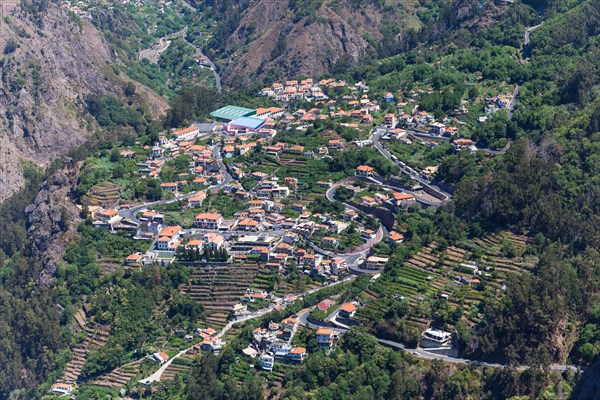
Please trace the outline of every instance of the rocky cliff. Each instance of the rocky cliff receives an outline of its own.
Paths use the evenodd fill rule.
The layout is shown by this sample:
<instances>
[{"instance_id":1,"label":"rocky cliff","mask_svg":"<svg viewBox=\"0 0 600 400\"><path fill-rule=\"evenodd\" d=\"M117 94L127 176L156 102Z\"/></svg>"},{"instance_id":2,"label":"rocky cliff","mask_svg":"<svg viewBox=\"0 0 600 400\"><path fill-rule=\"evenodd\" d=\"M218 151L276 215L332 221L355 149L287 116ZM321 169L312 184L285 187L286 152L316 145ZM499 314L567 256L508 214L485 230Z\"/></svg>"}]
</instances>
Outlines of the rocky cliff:
<instances>
[{"instance_id":1,"label":"rocky cliff","mask_svg":"<svg viewBox=\"0 0 600 400\"><path fill-rule=\"evenodd\" d=\"M112 65L117 62L101 34L89 24L71 15L49 0L31 0L9 8L5 7L4 16L0 21L0 142L0 202L23 185L23 178L20 166L24 159L43 166L53 159L86 142L95 128L94 121L89 117L85 117L85 100L90 94L122 96L123 86L127 77L115 74ZM144 88L140 88L156 103L155 109L164 111L164 103Z\"/></svg>"},{"instance_id":2,"label":"rocky cliff","mask_svg":"<svg viewBox=\"0 0 600 400\"><path fill-rule=\"evenodd\" d=\"M227 58L222 60L225 83L234 86L250 85L257 78L278 75L283 77L302 76L317 76L330 72L342 72L350 66L371 60L376 57L385 57L407 50L421 41L435 41L444 36L445 32L460 26L476 29L480 22L501 11L492 0L463 0L420 2L409 0L364 1L346 0L254 0L244 9L235 30L229 37L226 47Z\"/></svg>"},{"instance_id":3,"label":"rocky cliff","mask_svg":"<svg viewBox=\"0 0 600 400\"><path fill-rule=\"evenodd\" d=\"M57 263L63 256L69 242L77 236L77 226L80 221L79 210L75 205L73 193L76 187L81 165L69 159L63 160L64 167L56 171L47 178L41 186L33 204L29 205L26 210L29 228L27 233L31 240L31 255L41 263L42 271L40 279L44 282L48 282L56 270Z\"/></svg>"},{"instance_id":4,"label":"rocky cliff","mask_svg":"<svg viewBox=\"0 0 600 400\"><path fill-rule=\"evenodd\" d=\"M304 10L293 6L289 0L259 0L250 6L244 14L239 25L230 38L227 45L229 49L244 48L227 59L224 71L228 83L233 85L248 84L253 76L263 77L272 70L276 70L285 76L300 75L318 75L329 71L343 55L351 62L358 62L365 59L371 50L368 35L377 41L383 37L379 29L383 16L380 9L372 5L364 5L351 9L346 1L337 2L335 7L329 2L323 3L310 15L304 15Z\"/></svg>"}]
</instances>

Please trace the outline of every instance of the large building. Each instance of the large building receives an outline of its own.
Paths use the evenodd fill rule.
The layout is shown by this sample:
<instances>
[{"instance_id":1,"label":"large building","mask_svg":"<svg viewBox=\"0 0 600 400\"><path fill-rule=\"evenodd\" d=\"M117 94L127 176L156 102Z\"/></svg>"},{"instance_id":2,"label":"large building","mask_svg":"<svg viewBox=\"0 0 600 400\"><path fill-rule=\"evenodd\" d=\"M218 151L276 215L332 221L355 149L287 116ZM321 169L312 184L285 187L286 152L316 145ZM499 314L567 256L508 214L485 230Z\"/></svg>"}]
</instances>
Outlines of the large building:
<instances>
[{"instance_id":1,"label":"large building","mask_svg":"<svg viewBox=\"0 0 600 400\"><path fill-rule=\"evenodd\" d=\"M226 131L231 134L241 134L251 132L258 130L261 126L265 124L265 120L253 117L240 117L233 120L226 125L225 128Z\"/></svg>"},{"instance_id":2,"label":"large building","mask_svg":"<svg viewBox=\"0 0 600 400\"><path fill-rule=\"evenodd\" d=\"M252 116L256 114L256 110L247 108L229 105L212 112L210 115L216 119L225 122L229 122L242 117L248 117Z\"/></svg>"}]
</instances>

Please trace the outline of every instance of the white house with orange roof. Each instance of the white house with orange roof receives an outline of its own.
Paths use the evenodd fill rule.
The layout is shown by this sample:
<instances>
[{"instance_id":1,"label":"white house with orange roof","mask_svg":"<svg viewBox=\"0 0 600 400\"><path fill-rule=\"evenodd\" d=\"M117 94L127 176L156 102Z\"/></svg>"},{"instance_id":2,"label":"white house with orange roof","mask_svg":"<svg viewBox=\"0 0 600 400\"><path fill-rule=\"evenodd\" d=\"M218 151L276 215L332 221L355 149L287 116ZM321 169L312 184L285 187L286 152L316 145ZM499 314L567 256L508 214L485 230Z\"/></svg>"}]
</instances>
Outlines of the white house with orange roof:
<instances>
[{"instance_id":1,"label":"white house with orange roof","mask_svg":"<svg viewBox=\"0 0 600 400\"><path fill-rule=\"evenodd\" d=\"M203 239L205 248L209 248L212 250L217 250L223 248L225 244L225 240L223 236L217 233L209 232L204 235Z\"/></svg>"},{"instance_id":2,"label":"white house with orange roof","mask_svg":"<svg viewBox=\"0 0 600 400\"><path fill-rule=\"evenodd\" d=\"M220 228L224 220L221 214L217 213L200 213L196 215L194 223L194 227L204 229L214 229L216 230Z\"/></svg>"},{"instance_id":3,"label":"white house with orange roof","mask_svg":"<svg viewBox=\"0 0 600 400\"><path fill-rule=\"evenodd\" d=\"M296 347L291 350L290 351L287 356L290 361L297 362L303 362L304 358L307 356L307 352L306 348L302 347Z\"/></svg>"},{"instance_id":4,"label":"white house with orange roof","mask_svg":"<svg viewBox=\"0 0 600 400\"><path fill-rule=\"evenodd\" d=\"M322 348L331 349L333 346L334 336L334 332L332 329L326 328L319 328L316 333L317 340L317 344L319 348L324 349Z\"/></svg>"},{"instance_id":5,"label":"white house with orange roof","mask_svg":"<svg viewBox=\"0 0 600 400\"><path fill-rule=\"evenodd\" d=\"M205 191L200 191L195 195L189 198L188 199L188 204L190 207L195 208L200 207L205 199L206 199L207 195Z\"/></svg>"},{"instance_id":6,"label":"white house with orange roof","mask_svg":"<svg viewBox=\"0 0 600 400\"><path fill-rule=\"evenodd\" d=\"M359 165L356 170L356 174L357 176L366 177L373 177L375 174L375 168L372 167L367 165Z\"/></svg>"},{"instance_id":7,"label":"white house with orange roof","mask_svg":"<svg viewBox=\"0 0 600 400\"><path fill-rule=\"evenodd\" d=\"M173 133L175 140L180 141L186 141L191 140L197 137L200 131L199 127L197 126L192 126L184 129L176 130Z\"/></svg>"},{"instance_id":8,"label":"white house with orange roof","mask_svg":"<svg viewBox=\"0 0 600 400\"><path fill-rule=\"evenodd\" d=\"M169 226L160 231L159 236L156 242L156 249L162 251L175 251L179 243L182 232L181 226Z\"/></svg>"},{"instance_id":9,"label":"white house with orange roof","mask_svg":"<svg viewBox=\"0 0 600 400\"><path fill-rule=\"evenodd\" d=\"M338 314L341 318L345 318L347 319L352 318L355 314L358 308L357 307L354 303L350 302L342 305L339 310Z\"/></svg>"}]
</instances>

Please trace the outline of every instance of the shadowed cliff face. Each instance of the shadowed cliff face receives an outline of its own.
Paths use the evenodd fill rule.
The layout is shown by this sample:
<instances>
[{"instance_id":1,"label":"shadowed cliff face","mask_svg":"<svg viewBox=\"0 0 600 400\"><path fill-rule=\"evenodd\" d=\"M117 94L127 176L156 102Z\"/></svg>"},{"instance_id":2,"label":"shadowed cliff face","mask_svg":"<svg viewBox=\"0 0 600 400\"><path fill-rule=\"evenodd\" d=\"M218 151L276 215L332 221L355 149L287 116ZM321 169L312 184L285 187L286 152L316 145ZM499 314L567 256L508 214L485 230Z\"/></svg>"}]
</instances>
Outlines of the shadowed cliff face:
<instances>
[{"instance_id":1,"label":"shadowed cliff face","mask_svg":"<svg viewBox=\"0 0 600 400\"><path fill-rule=\"evenodd\" d=\"M0 201L23 186L23 179L20 162L27 160L43 166L53 159L86 142L94 129L93 120L85 117L85 99L91 94L122 96L124 75L115 76L111 65L116 61L100 33L87 23L79 21L68 15L57 5L46 0L26 3L7 12L0 22L0 139Z\"/></svg>"}]
</instances>

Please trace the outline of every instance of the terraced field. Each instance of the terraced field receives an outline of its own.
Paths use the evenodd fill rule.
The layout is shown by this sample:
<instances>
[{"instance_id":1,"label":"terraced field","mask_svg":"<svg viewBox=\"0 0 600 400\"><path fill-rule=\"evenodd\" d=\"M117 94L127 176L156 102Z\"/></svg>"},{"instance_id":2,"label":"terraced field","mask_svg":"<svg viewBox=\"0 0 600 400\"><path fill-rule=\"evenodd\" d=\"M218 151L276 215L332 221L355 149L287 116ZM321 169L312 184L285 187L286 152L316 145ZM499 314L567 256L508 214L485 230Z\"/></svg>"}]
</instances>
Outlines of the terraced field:
<instances>
[{"instance_id":1,"label":"terraced field","mask_svg":"<svg viewBox=\"0 0 600 400\"><path fill-rule=\"evenodd\" d=\"M90 383L94 385L112 388L118 388L122 387L139 373L142 360L138 360L130 364L127 364L118 368L107 374L103 375L92 381Z\"/></svg>"},{"instance_id":2,"label":"terraced field","mask_svg":"<svg viewBox=\"0 0 600 400\"><path fill-rule=\"evenodd\" d=\"M105 326L89 323L85 319L85 317L82 312L78 312L75 319L80 329L85 331L87 336L82 342L71 348L71 358L65 367L63 375L59 378L58 382L76 382L80 375L86 360L88 352L100 348L106 341L110 333L110 328Z\"/></svg>"},{"instance_id":3,"label":"terraced field","mask_svg":"<svg viewBox=\"0 0 600 400\"><path fill-rule=\"evenodd\" d=\"M188 285L183 288L184 292L190 295L191 298L204 305L205 309L210 312L228 313L232 305L236 304L245 293L247 288L252 287L254 281L259 271L259 267L255 264L250 264L239 266L219 266L197 267L193 272Z\"/></svg>"},{"instance_id":4,"label":"terraced field","mask_svg":"<svg viewBox=\"0 0 600 400\"><path fill-rule=\"evenodd\" d=\"M479 284L466 282L469 278L477 279L487 287L499 293L509 273L528 273L535 264L534 260L529 260L520 256L527 247L527 237L505 232L501 233L487 234L460 247L451 246L445 249L439 249L435 243L426 246L396 269L395 275L387 274L372 284L357 299L366 306L359 313L365 317L381 318L393 299L406 298L412 311L444 294L448 296L448 301L452 307L461 306L468 323L473 324L479 322L477 308L484 296L484 292L476 289ZM411 312L409 322L421 328L431 322L419 312ZM459 266L470 261L475 262L482 274L474 275ZM514 253L512 257L502 256L507 247Z\"/></svg>"},{"instance_id":5,"label":"terraced field","mask_svg":"<svg viewBox=\"0 0 600 400\"><path fill-rule=\"evenodd\" d=\"M108 182L104 182L96 185L90 189L90 190L84 197L83 201L89 205L110 206L114 204L120 200L120 188L116 185Z\"/></svg>"},{"instance_id":6,"label":"terraced field","mask_svg":"<svg viewBox=\"0 0 600 400\"><path fill-rule=\"evenodd\" d=\"M187 353L176 359L169 365L163 373L161 377L161 381L173 380L178 374L182 373L186 373L191 369L191 364L196 356L196 355L189 351Z\"/></svg>"}]
</instances>

